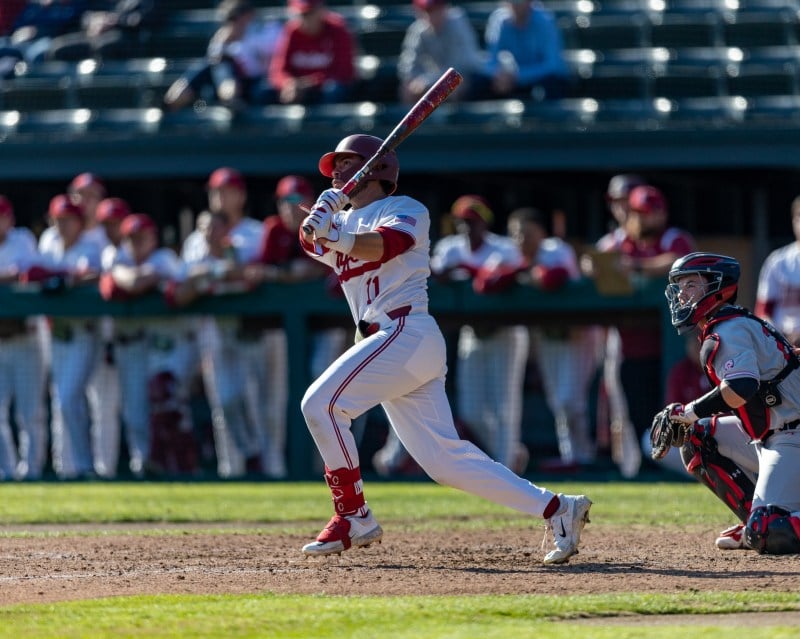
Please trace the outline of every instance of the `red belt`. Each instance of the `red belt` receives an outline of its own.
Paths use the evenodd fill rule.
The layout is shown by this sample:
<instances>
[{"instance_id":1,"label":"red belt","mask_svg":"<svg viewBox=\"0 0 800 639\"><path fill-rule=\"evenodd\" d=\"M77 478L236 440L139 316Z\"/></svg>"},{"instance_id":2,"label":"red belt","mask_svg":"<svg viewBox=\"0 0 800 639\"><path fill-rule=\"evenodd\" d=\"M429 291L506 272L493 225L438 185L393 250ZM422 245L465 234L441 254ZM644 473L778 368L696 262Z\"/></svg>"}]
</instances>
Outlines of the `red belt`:
<instances>
[{"instance_id":1,"label":"red belt","mask_svg":"<svg viewBox=\"0 0 800 639\"><path fill-rule=\"evenodd\" d=\"M362 337L363 338L377 333L381 328L380 323L376 322L369 323L364 320L360 320L358 323L358 330ZM386 312L386 316L393 320L409 315L412 309L411 304Z\"/></svg>"}]
</instances>

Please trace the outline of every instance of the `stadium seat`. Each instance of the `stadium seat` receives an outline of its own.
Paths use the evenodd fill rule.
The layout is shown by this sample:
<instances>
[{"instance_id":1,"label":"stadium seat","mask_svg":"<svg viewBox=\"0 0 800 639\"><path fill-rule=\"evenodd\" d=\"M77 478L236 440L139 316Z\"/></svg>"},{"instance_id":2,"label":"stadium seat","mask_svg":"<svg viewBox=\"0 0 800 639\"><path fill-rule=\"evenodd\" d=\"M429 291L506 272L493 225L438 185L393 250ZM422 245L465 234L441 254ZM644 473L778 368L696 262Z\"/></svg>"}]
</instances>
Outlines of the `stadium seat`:
<instances>
[{"instance_id":1,"label":"stadium seat","mask_svg":"<svg viewBox=\"0 0 800 639\"><path fill-rule=\"evenodd\" d=\"M671 64L656 72L652 79L651 86L652 98L664 97L669 99L695 97L715 97L721 95L723 91L722 73L719 68L712 66L703 67L695 66L683 66L676 64Z\"/></svg>"},{"instance_id":2,"label":"stadium seat","mask_svg":"<svg viewBox=\"0 0 800 639\"><path fill-rule=\"evenodd\" d=\"M721 44L721 27L719 15L714 12L709 11L693 13L667 13L654 15L649 25L649 46L670 48L681 47L711 47Z\"/></svg>"},{"instance_id":3,"label":"stadium seat","mask_svg":"<svg viewBox=\"0 0 800 639\"><path fill-rule=\"evenodd\" d=\"M580 16L574 19L564 31L565 46L572 48L578 48L600 50L646 46L645 17L637 14L630 16ZM563 25L564 21L559 22Z\"/></svg>"},{"instance_id":4,"label":"stadium seat","mask_svg":"<svg viewBox=\"0 0 800 639\"><path fill-rule=\"evenodd\" d=\"M36 111L20 112L18 121L13 127L9 127L10 131L9 137L37 136L47 140L55 140L72 139L80 137L86 132L92 113L86 109L54 109ZM7 125L14 116L2 115L0 121L4 120Z\"/></svg>"},{"instance_id":5,"label":"stadium seat","mask_svg":"<svg viewBox=\"0 0 800 639\"><path fill-rule=\"evenodd\" d=\"M359 31L355 34L359 49L361 53L380 57L387 56L396 56L400 54L403 40L405 36L405 30L401 28L385 28L378 26L373 29L366 29Z\"/></svg>"},{"instance_id":6,"label":"stadium seat","mask_svg":"<svg viewBox=\"0 0 800 639\"><path fill-rule=\"evenodd\" d=\"M793 63L781 66L757 63L746 63L730 69L726 78L727 94L749 97L765 95L796 95L798 91L798 76L797 69Z\"/></svg>"},{"instance_id":7,"label":"stadium seat","mask_svg":"<svg viewBox=\"0 0 800 639\"><path fill-rule=\"evenodd\" d=\"M0 109L26 112L30 111L62 109L71 107L71 80L68 76L60 79L41 77L20 77L11 79L0 84Z\"/></svg>"},{"instance_id":8,"label":"stadium seat","mask_svg":"<svg viewBox=\"0 0 800 639\"><path fill-rule=\"evenodd\" d=\"M672 109L669 116L671 126L682 124L691 128L695 128L700 120L705 127L724 127L738 125L746 118L747 106L747 101L739 97L716 96L716 97L687 98L672 101Z\"/></svg>"},{"instance_id":9,"label":"stadium seat","mask_svg":"<svg viewBox=\"0 0 800 639\"><path fill-rule=\"evenodd\" d=\"M596 65L589 73L575 80L572 94L576 97L591 97L598 100L640 98L646 95L646 75L643 71L643 67L639 67L628 65Z\"/></svg>"},{"instance_id":10,"label":"stadium seat","mask_svg":"<svg viewBox=\"0 0 800 639\"><path fill-rule=\"evenodd\" d=\"M122 108L118 109L103 109L94 111L87 130L89 134L101 134L105 140L115 137L128 138L132 135L147 134L156 134L159 130L163 114L160 109L150 108Z\"/></svg>"},{"instance_id":11,"label":"stadium seat","mask_svg":"<svg viewBox=\"0 0 800 639\"><path fill-rule=\"evenodd\" d=\"M120 108L135 108L141 106L142 94L142 87L135 77L127 76L92 76L79 79L75 87L75 105L79 107L93 109Z\"/></svg>"},{"instance_id":12,"label":"stadium seat","mask_svg":"<svg viewBox=\"0 0 800 639\"><path fill-rule=\"evenodd\" d=\"M747 107L746 117L747 121L756 123L771 122L776 122L783 126L789 126L796 127L800 122L800 96L794 95L790 96L762 96L747 98Z\"/></svg>"},{"instance_id":13,"label":"stadium seat","mask_svg":"<svg viewBox=\"0 0 800 639\"><path fill-rule=\"evenodd\" d=\"M353 94L353 101L391 102L397 100L398 94L397 56L385 56L381 57L368 55L359 55L356 62L358 78Z\"/></svg>"},{"instance_id":14,"label":"stadium seat","mask_svg":"<svg viewBox=\"0 0 800 639\"><path fill-rule=\"evenodd\" d=\"M210 132L227 132L231 130L234 117L233 113L225 107L219 106L208 106L202 109L186 109L174 112L164 112L161 121L160 132L167 133L194 131L199 133Z\"/></svg>"},{"instance_id":15,"label":"stadium seat","mask_svg":"<svg viewBox=\"0 0 800 639\"><path fill-rule=\"evenodd\" d=\"M748 12L738 11L727 15L722 27L723 31L723 42L726 46L743 48L767 46L793 45L797 43L792 24L797 22L797 17L778 11Z\"/></svg>"}]
</instances>

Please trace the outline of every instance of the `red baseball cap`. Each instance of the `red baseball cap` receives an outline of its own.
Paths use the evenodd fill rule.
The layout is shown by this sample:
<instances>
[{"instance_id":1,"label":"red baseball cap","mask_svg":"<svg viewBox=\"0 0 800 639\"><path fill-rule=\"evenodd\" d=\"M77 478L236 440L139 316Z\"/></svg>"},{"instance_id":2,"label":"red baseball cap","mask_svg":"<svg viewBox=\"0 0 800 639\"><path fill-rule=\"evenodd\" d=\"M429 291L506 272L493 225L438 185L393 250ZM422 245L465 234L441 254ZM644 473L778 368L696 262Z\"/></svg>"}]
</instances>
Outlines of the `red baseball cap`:
<instances>
[{"instance_id":1,"label":"red baseball cap","mask_svg":"<svg viewBox=\"0 0 800 639\"><path fill-rule=\"evenodd\" d=\"M413 5L418 8L424 10L428 10L437 6L441 6L446 4L448 0L413 0Z\"/></svg>"},{"instance_id":2,"label":"red baseball cap","mask_svg":"<svg viewBox=\"0 0 800 639\"><path fill-rule=\"evenodd\" d=\"M96 221L101 223L110 220L123 219L131 214L131 210L127 202L120 198L113 197L104 199L98 204L95 216Z\"/></svg>"},{"instance_id":3,"label":"red baseball cap","mask_svg":"<svg viewBox=\"0 0 800 639\"><path fill-rule=\"evenodd\" d=\"M123 237L128 237L145 230L157 230L157 226L151 217L142 213L130 214L124 219L120 228L120 232Z\"/></svg>"},{"instance_id":4,"label":"red baseball cap","mask_svg":"<svg viewBox=\"0 0 800 639\"><path fill-rule=\"evenodd\" d=\"M14 217L14 211L13 207L11 203L6 196L0 194L0 216Z\"/></svg>"},{"instance_id":5,"label":"red baseball cap","mask_svg":"<svg viewBox=\"0 0 800 639\"><path fill-rule=\"evenodd\" d=\"M210 176L207 185L209 189L219 189L228 186L232 186L244 190L246 187L244 178L240 172L235 169L227 167L222 167L215 170Z\"/></svg>"},{"instance_id":6,"label":"red baseball cap","mask_svg":"<svg viewBox=\"0 0 800 639\"><path fill-rule=\"evenodd\" d=\"M288 0L288 6L290 10L302 14L309 13L324 3L324 0Z\"/></svg>"},{"instance_id":7,"label":"red baseball cap","mask_svg":"<svg viewBox=\"0 0 800 639\"><path fill-rule=\"evenodd\" d=\"M631 190L629 197L629 208L633 211L643 214L663 213L667 213L667 204L664 195L656 188L652 186L638 186Z\"/></svg>"},{"instance_id":8,"label":"red baseball cap","mask_svg":"<svg viewBox=\"0 0 800 639\"><path fill-rule=\"evenodd\" d=\"M277 184L275 194L276 199L284 199L299 202L306 199L313 199L314 195L314 191L310 182L306 179L300 176L294 175L289 175L282 178Z\"/></svg>"},{"instance_id":9,"label":"red baseball cap","mask_svg":"<svg viewBox=\"0 0 800 639\"><path fill-rule=\"evenodd\" d=\"M494 215L487 201L479 195L463 195L454 202L451 208L451 214L455 217L461 219L474 219L485 223L490 226L494 219Z\"/></svg>"},{"instance_id":10,"label":"red baseball cap","mask_svg":"<svg viewBox=\"0 0 800 639\"><path fill-rule=\"evenodd\" d=\"M48 212L50 217L54 219L72 217L76 217L83 221L84 216L83 209L72 201L67 194L59 194L52 198L50 202Z\"/></svg>"},{"instance_id":11,"label":"red baseball cap","mask_svg":"<svg viewBox=\"0 0 800 639\"><path fill-rule=\"evenodd\" d=\"M106 190L104 183L93 173L86 172L78 175L70 182L68 189L68 193L74 193L93 186L97 186L104 194Z\"/></svg>"}]
</instances>

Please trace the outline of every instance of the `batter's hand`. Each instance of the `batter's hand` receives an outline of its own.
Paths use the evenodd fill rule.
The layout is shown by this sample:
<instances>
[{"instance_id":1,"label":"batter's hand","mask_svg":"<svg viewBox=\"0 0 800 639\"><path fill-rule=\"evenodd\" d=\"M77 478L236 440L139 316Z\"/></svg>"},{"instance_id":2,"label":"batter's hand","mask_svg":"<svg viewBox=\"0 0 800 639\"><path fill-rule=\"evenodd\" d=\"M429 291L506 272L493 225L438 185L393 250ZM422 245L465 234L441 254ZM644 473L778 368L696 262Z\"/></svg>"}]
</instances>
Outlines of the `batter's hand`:
<instances>
[{"instance_id":1,"label":"batter's hand","mask_svg":"<svg viewBox=\"0 0 800 639\"><path fill-rule=\"evenodd\" d=\"M350 201L348 196L340 189L331 188L322 192L319 196L316 202L312 208L316 209L320 209L333 215L345 207Z\"/></svg>"},{"instance_id":2,"label":"batter's hand","mask_svg":"<svg viewBox=\"0 0 800 639\"><path fill-rule=\"evenodd\" d=\"M302 222L302 228L307 231L310 230L313 234L316 240L328 237L332 223L332 215L324 210L314 207Z\"/></svg>"}]
</instances>

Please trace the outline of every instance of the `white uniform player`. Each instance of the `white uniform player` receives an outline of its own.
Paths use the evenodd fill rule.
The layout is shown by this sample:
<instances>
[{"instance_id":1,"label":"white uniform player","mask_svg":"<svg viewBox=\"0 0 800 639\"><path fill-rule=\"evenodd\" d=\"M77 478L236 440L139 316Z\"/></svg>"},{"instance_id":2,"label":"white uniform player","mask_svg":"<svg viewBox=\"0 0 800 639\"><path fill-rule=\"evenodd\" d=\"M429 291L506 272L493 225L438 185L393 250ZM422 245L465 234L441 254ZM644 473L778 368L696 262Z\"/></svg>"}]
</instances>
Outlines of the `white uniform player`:
<instances>
[{"instance_id":1,"label":"white uniform player","mask_svg":"<svg viewBox=\"0 0 800 639\"><path fill-rule=\"evenodd\" d=\"M456 374L457 414L480 437L488 453L501 463L522 473L528 459L527 451L521 442L521 421L524 377L529 345L529 335L526 327L501 325L488 328L466 324L460 329L458 341L458 366ZM431 272L441 279L476 278L482 269L489 267L519 268L524 260L518 247L511 239L487 231L494 216L487 204L480 196L466 195L456 199L451 209L459 233L442 238L434 247L431 263ZM480 280L473 279L474 285Z\"/></svg>"},{"instance_id":2,"label":"white uniform player","mask_svg":"<svg viewBox=\"0 0 800 639\"><path fill-rule=\"evenodd\" d=\"M795 237L795 241L770 253L762 266L759 274L754 313L770 321L795 345L800 345L800 196L792 202L791 209L792 226Z\"/></svg>"},{"instance_id":3,"label":"white uniform player","mask_svg":"<svg viewBox=\"0 0 800 639\"><path fill-rule=\"evenodd\" d=\"M159 316L124 318L117 322L117 348L120 378L125 397L122 406L132 471L136 474L149 470L157 475L193 474L197 469L197 451L188 405L190 376L193 369L193 346L187 335L187 327L182 317ZM180 282L185 276L185 266L171 248L158 248L157 228L152 219L145 214L133 214L124 219L121 230L124 241L113 263L101 281L101 291L107 299L126 299L158 290L170 282Z\"/></svg>"},{"instance_id":4,"label":"white uniform player","mask_svg":"<svg viewBox=\"0 0 800 639\"><path fill-rule=\"evenodd\" d=\"M567 466L588 464L594 461L595 451L589 432L587 400L591 378L597 367L597 331L594 327L568 326L534 326L531 330L533 352L537 362L547 403L554 418L561 464ZM526 259L522 279L544 291L556 291L568 282L578 280L581 276L575 251L567 242L556 236L548 236L545 219L537 209L522 208L511 212L508 221L509 234L519 245Z\"/></svg>"},{"instance_id":5,"label":"white uniform player","mask_svg":"<svg viewBox=\"0 0 800 639\"><path fill-rule=\"evenodd\" d=\"M269 364L264 353L263 328L251 326L237 317L216 316L203 318L200 324L200 345L204 383L212 413L218 474L227 478L241 476L248 470L263 470L262 451L265 447L263 431L267 416L252 414L265 402L277 402L284 407L282 413L285 424L285 397L264 397L265 389L255 389L250 382L253 378L252 370L255 366L259 372ZM260 250L262 223L244 215L247 193L244 179L240 172L228 167L221 167L211 174L208 181L209 210L227 215L229 226L229 242L239 264L248 264L255 260ZM193 237L183 252L183 259L189 267L212 259L206 239L201 233ZM275 476L285 476L286 471L284 467L275 469Z\"/></svg>"},{"instance_id":6,"label":"white uniform player","mask_svg":"<svg viewBox=\"0 0 800 639\"><path fill-rule=\"evenodd\" d=\"M87 385L94 366L98 344L98 323L95 317L57 317L51 319L52 386L51 419L53 467L58 477L64 479L90 477L94 475L87 393ZM83 235L83 213L81 208L70 201L66 195L58 195L51 200L49 214L58 230L57 235L46 247L40 247L44 271L76 282L96 276L100 271L100 246Z\"/></svg>"},{"instance_id":7,"label":"white uniform player","mask_svg":"<svg viewBox=\"0 0 800 639\"><path fill-rule=\"evenodd\" d=\"M352 420L380 403L406 449L433 479L532 515L542 516L559 531L554 535L555 547L543 560L547 563L562 563L575 553L591 503L585 496L556 495L521 478L457 435L445 390L446 357L444 337L428 311L427 281L429 276L429 213L421 203L406 196L393 196L399 172L397 156L391 151L366 177L351 202L340 189L381 145L381 139L365 135L355 135L342 139L333 152L323 155L318 166L322 174L332 178L333 188L324 192L303 225L303 248L333 269L340 281L361 339L341 356L307 389L301 404L303 415L326 466L325 477L331 492L336 513L316 540L302 548L305 555L326 555L380 541L383 531L365 502L357 446L350 428ZM341 213L349 200L353 207Z\"/></svg>"},{"instance_id":8,"label":"white uniform player","mask_svg":"<svg viewBox=\"0 0 800 639\"><path fill-rule=\"evenodd\" d=\"M41 323L35 318L0 318L0 479L41 479L46 459L47 435L44 404L45 376L42 336L39 330ZM35 237L27 228L14 228L15 217L11 202L0 194L0 283L13 283L39 261ZM15 405L16 444L10 421L11 400Z\"/></svg>"}]
</instances>

